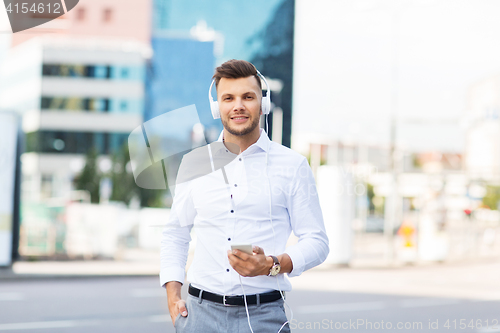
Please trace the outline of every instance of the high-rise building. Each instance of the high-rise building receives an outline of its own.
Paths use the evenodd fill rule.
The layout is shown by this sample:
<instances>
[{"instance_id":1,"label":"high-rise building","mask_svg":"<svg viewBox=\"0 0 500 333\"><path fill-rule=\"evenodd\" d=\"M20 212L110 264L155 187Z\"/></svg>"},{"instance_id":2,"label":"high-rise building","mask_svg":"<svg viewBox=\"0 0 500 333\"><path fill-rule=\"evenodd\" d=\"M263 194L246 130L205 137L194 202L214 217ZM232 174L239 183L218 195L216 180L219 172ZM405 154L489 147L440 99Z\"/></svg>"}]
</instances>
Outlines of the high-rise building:
<instances>
[{"instance_id":1,"label":"high-rise building","mask_svg":"<svg viewBox=\"0 0 500 333\"><path fill-rule=\"evenodd\" d=\"M259 33L274 19L273 13L284 0L257 0L245 2L237 2L229 0L210 1L198 0L153 0L153 33L165 31L188 31L202 20L210 27L224 35L224 50L217 62L222 62L233 58L250 60L257 49L261 46Z\"/></svg>"},{"instance_id":2,"label":"high-rise building","mask_svg":"<svg viewBox=\"0 0 500 333\"><path fill-rule=\"evenodd\" d=\"M188 105L195 104L201 122L209 135L214 132L217 137L222 127L220 121L212 119L208 98L208 91L215 61L214 52L214 41L202 41L195 36L186 35L182 36L173 36L164 33L155 35L152 40L153 57L150 64L148 73L147 96L148 103L145 112L145 119L149 120L159 115ZM208 141L218 139L211 136Z\"/></svg>"},{"instance_id":3,"label":"high-rise building","mask_svg":"<svg viewBox=\"0 0 500 333\"><path fill-rule=\"evenodd\" d=\"M149 43L151 36L151 28L152 0L143 0L139 1L131 0L85 0L78 3L76 7L56 19L30 29L29 32L22 32L13 34L12 39L13 46L18 45L34 37L46 35L57 36L71 36L71 38L105 37L119 39L133 40L145 43ZM36 20L38 13L32 13L33 17L32 19Z\"/></svg>"},{"instance_id":4,"label":"high-rise building","mask_svg":"<svg viewBox=\"0 0 500 333\"><path fill-rule=\"evenodd\" d=\"M153 0L154 7L153 16L153 29L155 33L166 31L170 32L193 31L203 26L207 26L220 34L223 38L223 50L220 42L215 44L216 64L232 59L243 59L253 62L266 77L279 80L283 85L280 95L272 94L272 102L282 109L282 119L277 122L282 124L282 129L279 133L282 143L290 147L291 130L293 59L294 24L294 16L295 0L258 0L246 2L237 2L230 0L222 0L214 2L199 0ZM273 127L273 114L271 113L269 120L270 132Z\"/></svg>"},{"instance_id":5,"label":"high-rise building","mask_svg":"<svg viewBox=\"0 0 500 333\"><path fill-rule=\"evenodd\" d=\"M119 150L126 141L129 133L143 122L145 64L150 55L150 47L138 42L126 42L99 39L76 40L46 37L33 39L14 48L0 70L3 88L0 97L0 108L17 112L23 114L23 129L26 134L26 152L23 156L24 189L35 196L34 200L44 197L60 196L67 195L71 189L71 181L84 164L84 156L90 148L94 148L102 155L109 155Z\"/></svg>"},{"instance_id":6,"label":"high-rise building","mask_svg":"<svg viewBox=\"0 0 500 333\"><path fill-rule=\"evenodd\" d=\"M143 122L146 63L150 58L151 23L152 1L148 0L138 2L130 0L88 0L79 2L77 6L56 19L23 32L10 35L12 48L0 64L0 109L18 112L23 118L23 129L26 134L26 151L23 155L23 188L35 201L42 197L67 196L72 188L72 181L83 165L85 154L94 147L100 156L99 160L106 160L126 142L129 133ZM35 12L29 19L38 19Z\"/></svg>"},{"instance_id":7,"label":"high-rise building","mask_svg":"<svg viewBox=\"0 0 500 333\"><path fill-rule=\"evenodd\" d=\"M28 179L34 179L30 186L38 187L49 196L65 192L68 188L68 181L78 168L85 152L91 147L106 155L113 151L131 130L145 119L195 103L208 140L212 140L221 127L220 121L212 120L207 96L214 65L231 58L247 59L255 62L268 78L280 79L284 87L280 95L273 94L273 102L283 109L283 144L289 145L290 128L293 27L293 0L274 0L235 4L226 0L214 3L200 1L158 0L135 1L129 0L88 0L79 2L75 8L55 20L31 29L29 33L19 33L12 36L14 48L0 71L0 108L15 110L24 114L24 128L27 133L27 152L24 157ZM150 62L145 55L150 44L154 52Z\"/></svg>"}]
</instances>

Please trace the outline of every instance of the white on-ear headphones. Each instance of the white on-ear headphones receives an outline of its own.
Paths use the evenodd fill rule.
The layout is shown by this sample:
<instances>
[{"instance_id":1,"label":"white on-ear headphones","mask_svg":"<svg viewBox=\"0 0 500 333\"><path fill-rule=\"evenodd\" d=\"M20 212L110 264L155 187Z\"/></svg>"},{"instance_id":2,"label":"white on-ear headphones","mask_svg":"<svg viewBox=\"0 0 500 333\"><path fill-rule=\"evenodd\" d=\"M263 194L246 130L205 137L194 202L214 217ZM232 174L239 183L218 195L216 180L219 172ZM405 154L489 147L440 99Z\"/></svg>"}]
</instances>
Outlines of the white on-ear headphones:
<instances>
[{"instance_id":1,"label":"white on-ear headphones","mask_svg":"<svg viewBox=\"0 0 500 333\"><path fill-rule=\"evenodd\" d=\"M262 97L261 105L262 113L265 115L269 114L271 110L271 95L268 82L267 81L265 77L257 70L257 75L265 82L266 86L266 95ZM214 101L212 96L211 94L212 88L215 82L215 79L213 79L210 86L209 91L209 98L211 110L214 119L219 119L220 117L220 112L219 108L218 101Z\"/></svg>"}]
</instances>

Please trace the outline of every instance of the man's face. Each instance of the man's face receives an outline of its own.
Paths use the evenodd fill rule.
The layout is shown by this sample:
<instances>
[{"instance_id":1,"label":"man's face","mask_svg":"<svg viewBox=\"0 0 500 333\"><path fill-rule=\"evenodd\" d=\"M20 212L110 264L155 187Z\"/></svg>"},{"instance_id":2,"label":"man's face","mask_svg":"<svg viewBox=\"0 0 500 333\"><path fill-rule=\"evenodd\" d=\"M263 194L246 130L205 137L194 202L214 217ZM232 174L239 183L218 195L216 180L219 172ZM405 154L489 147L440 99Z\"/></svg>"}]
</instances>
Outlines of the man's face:
<instances>
[{"instance_id":1,"label":"man's face","mask_svg":"<svg viewBox=\"0 0 500 333\"><path fill-rule=\"evenodd\" d=\"M219 82L217 89L217 96L222 123L225 129L233 135L243 136L258 130L259 121L261 112L261 105L262 93L254 76L236 79L226 78L222 78Z\"/></svg>"}]
</instances>

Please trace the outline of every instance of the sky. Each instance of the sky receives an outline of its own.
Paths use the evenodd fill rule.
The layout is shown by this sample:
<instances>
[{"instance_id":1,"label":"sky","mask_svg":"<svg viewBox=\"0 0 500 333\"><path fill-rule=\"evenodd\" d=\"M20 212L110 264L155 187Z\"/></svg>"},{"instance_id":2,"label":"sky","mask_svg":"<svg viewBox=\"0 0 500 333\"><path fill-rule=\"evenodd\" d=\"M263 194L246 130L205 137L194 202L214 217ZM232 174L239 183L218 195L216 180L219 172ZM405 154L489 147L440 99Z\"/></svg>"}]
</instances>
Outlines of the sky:
<instances>
[{"instance_id":1,"label":"sky","mask_svg":"<svg viewBox=\"0 0 500 333\"><path fill-rule=\"evenodd\" d=\"M398 120L396 139L398 145L413 151L439 150L460 153L464 147L466 127L461 120L467 108L467 89L480 80L500 73L500 1L484 0L297 0L296 8L294 84L294 144L309 137L386 145L389 141L391 110L395 111ZM396 86L396 107L391 109L391 97ZM391 75L396 67L397 75Z\"/></svg>"}]
</instances>

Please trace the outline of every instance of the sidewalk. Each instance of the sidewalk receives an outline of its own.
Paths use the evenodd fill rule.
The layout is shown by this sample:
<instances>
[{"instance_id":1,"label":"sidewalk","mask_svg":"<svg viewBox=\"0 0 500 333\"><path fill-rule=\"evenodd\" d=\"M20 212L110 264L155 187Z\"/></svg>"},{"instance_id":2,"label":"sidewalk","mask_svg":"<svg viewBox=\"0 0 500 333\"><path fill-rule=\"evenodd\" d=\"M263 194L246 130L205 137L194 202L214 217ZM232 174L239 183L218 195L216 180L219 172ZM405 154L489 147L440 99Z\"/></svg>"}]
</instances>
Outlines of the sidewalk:
<instances>
[{"instance_id":1,"label":"sidewalk","mask_svg":"<svg viewBox=\"0 0 500 333\"><path fill-rule=\"evenodd\" d=\"M55 278L90 277L106 277L129 276L158 276L160 264L159 253L155 251L137 250L129 250L123 254L120 260L85 260L63 261L20 261L16 262L9 268L0 268L0 280L13 280L32 279Z\"/></svg>"},{"instance_id":2,"label":"sidewalk","mask_svg":"<svg viewBox=\"0 0 500 333\"><path fill-rule=\"evenodd\" d=\"M298 277L292 279L293 290L329 291L400 295L410 295L420 297L427 297L467 299L475 301L500 301L500 259L484 259L482 260L447 263L427 263L423 265L383 267L363 267L341 268L334 269L322 266L305 273Z\"/></svg>"}]
</instances>

